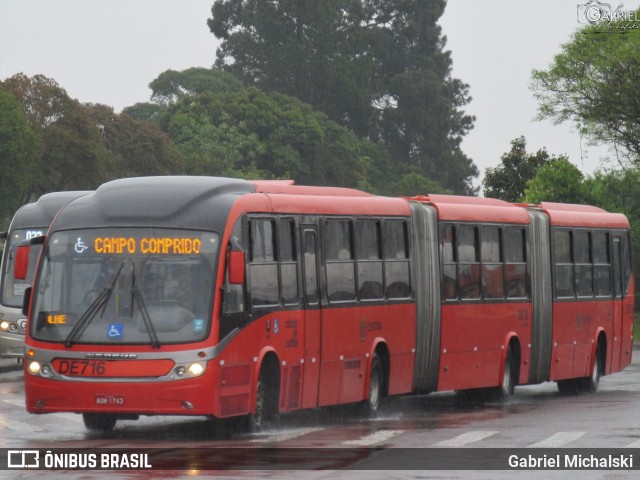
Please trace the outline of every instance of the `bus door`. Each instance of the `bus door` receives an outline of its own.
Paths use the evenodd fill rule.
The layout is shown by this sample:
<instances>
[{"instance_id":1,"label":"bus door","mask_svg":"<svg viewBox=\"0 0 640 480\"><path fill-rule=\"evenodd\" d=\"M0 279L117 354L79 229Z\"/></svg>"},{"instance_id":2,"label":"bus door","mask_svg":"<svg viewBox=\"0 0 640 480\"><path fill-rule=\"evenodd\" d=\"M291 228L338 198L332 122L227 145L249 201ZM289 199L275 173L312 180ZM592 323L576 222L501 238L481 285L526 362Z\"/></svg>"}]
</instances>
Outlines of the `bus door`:
<instances>
[{"instance_id":1,"label":"bus door","mask_svg":"<svg viewBox=\"0 0 640 480\"><path fill-rule=\"evenodd\" d=\"M611 356L609 364L611 368L610 372L618 371L620 367L621 349L623 344L622 339L623 299L624 294L623 289L622 245L622 237L619 235L613 235L612 273L614 281L613 312L613 329L611 342L612 348Z\"/></svg>"},{"instance_id":2,"label":"bus door","mask_svg":"<svg viewBox=\"0 0 640 480\"><path fill-rule=\"evenodd\" d=\"M318 406L318 394L320 374L321 346L321 312L319 272L318 263L319 254L318 249L318 228L314 225L301 225L302 263L303 275L304 319L304 367L302 409Z\"/></svg>"}]
</instances>

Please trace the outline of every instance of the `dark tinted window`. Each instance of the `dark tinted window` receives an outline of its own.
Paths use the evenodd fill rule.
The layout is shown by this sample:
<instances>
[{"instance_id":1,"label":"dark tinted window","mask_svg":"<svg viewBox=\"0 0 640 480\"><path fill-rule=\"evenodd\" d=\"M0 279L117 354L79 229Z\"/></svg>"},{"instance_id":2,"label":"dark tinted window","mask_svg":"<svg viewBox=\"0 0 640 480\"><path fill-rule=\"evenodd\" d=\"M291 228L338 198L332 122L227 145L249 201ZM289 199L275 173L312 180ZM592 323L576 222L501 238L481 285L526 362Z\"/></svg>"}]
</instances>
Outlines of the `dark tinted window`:
<instances>
[{"instance_id":1,"label":"dark tinted window","mask_svg":"<svg viewBox=\"0 0 640 480\"><path fill-rule=\"evenodd\" d=\"M280 272L282 288L282 297L285 305L292 305L298 303L299 294L298 287L298 276L297 253L295 247L295 222L291 219L280 219L278 225L279 233Z\"/></svg>"},{"instance_id":2,"label":"dark tinted window","mask_svg":"<svg viewBox=\"0 0 640 480\"><path fill-rule=\"evenodd\" d=\"M330 302L335 302L354 301L356 298L355 281L355 263L353 253L353 245L352 224L350 220L327 220L325 224L324 238L326 262L327 292L328 298Z\"/></svg>"},{"instance_id":3,"label":"dark tinted window","mask_svg":"<svg viewBox=\"0 0 640 480\"><path fill-rule=\"evenodd\" d=\"M381 245L380 238L380 223L377 221L359 220L356 224L356 234L357 258L366 260L381 259L381 254L380 249Z\"/></svg>"},{"instance_id":4,"label":"dark tinted window","mask_svg":"<svg viewBox=\"0 0 640 480\"><path fill-rule=\"evenodd\" d=\"M275 237L274 220L268 219L263 220L252 220L249 225L251 237L251 243L250 250L251 256L250 260L253 262L270 262L275 261Z\"/></svg>"},{"instance_id":5,"label":"dark tinted window","mask_svg":"<svg viewBox=\"0 0 640 480\"><path fill-rule=\"evenodd\" d=\"M384 221L384 259L406 259L409 257L408 252L408 242L406 222L402 221Z\"/></svg>"}]
</instances>

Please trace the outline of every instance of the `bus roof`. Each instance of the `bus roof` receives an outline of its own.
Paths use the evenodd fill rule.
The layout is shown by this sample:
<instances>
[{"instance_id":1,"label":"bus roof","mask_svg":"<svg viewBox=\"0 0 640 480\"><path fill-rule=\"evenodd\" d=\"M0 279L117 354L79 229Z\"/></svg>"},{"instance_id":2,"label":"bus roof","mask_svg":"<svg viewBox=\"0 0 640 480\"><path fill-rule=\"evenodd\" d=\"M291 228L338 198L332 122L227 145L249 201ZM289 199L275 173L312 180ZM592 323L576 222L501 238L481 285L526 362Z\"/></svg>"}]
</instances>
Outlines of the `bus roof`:
<instances>
[{"instance_id":1,"label":"bus roof","mask_svg":"<svg viewBox=\"0 0 640 480\"><path fill-rule=\"evenodd\" d=\"M312 186L301 186L295 185L293 180L256 181L254 181L250 181L255 185L257 193L281 194L298 195L329 196L352 197L375 197L375 195L365 192L353 189L338 187Z\"/></svg>"},{"instance_id":2,"label":"bus roof","mask_svg":"<svg viewBox=\"0 0 640 480\"><path fill-rule=\"evenodd\" d=\"M185 228L223 231L229 210L240 195L254 192L255 188L249 181L217 177L191 176L154 176L146 177L125 178L108 182L102 185L93 193L70 202L59 214L54 225L56 229L94 228L108 226L154 226L172 228Z\"/></svg>"},{"instance_id":3,"label":"bus roof","mask_svg":"<svg viewBox=\"0 0 640 480\"><path fill-rule=\"evenodd\" d=\"M439 220L446 221L468 221L494 223L516 223L525 224L529 223L529 215L525 210L505 201L491 198L459 196L453 195L432 194L428 196L415 197L408 199L417 201L426 202L434 206L438 213Z\"/></svg>"},{"instance_id":4,"label":"bus roof","mask_svg":"<svg viewBox=\"0 0 640 480\"><path fill-rule=\"evenodd\" d=\"M63 191L44 194L35 202L24 205L17 210L10 225L10 231L27 228L47 228L61 207L74 199L92 193L89 191Z\"/></svg>"},{"instance_id":5,"label":"bus roof","mask_svg":"<svg viewBox=\"0 0 640 480\"><path fill-rule=\"evenodd\" d=\"M371 194L352 189L335 187L297 186L290 181L250 181L218 177L182 176L159 176L120 179L105 183L94 192L68 204L56 219L55 229L96 228L106 226L164 226L170 228L186 228L222 231L233 207L242 211L350 215L409 215L410 211L406 201L399 198L378 197Z\"/></svg>"},{"instance_id":6,"label":"bus roof","mask_svg":"<svg viewBox=\"0 0 640 480\"><path fill-rule=\"evenodd\" d=\"M610 213L600 208L586 205L569 204L565 204L550 202L540 202L540 208L549 216L551 225L560 226L566 226L599 228L614 228L629 229L629 224L628 219L622 214L614 213Z\"/></svg>"}]
</instances>

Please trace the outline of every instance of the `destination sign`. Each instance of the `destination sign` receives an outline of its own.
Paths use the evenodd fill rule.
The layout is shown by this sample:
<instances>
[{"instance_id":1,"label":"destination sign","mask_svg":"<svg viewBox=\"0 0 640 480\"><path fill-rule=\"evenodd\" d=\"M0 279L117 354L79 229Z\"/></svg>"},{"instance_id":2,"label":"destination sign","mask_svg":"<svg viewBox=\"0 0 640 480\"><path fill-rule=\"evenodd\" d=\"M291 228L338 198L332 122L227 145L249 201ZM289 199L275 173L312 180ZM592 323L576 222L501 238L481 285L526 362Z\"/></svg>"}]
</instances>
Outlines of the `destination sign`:
<instances>
[{"instance_id":1,"label":"destination sign","mask_svg":"<svg viewBox=\"0 0 640 480\"><path fill-rule=\"evenodd\" d=\"M177 237L154 237L146 238L122 237L99 237L94 240L94 252L100 254L132 254L139 253L151 255L160 254L181 255L188 255L199 254L202 246L202 240L199 238Z\"/></svg>"}]
</instances>

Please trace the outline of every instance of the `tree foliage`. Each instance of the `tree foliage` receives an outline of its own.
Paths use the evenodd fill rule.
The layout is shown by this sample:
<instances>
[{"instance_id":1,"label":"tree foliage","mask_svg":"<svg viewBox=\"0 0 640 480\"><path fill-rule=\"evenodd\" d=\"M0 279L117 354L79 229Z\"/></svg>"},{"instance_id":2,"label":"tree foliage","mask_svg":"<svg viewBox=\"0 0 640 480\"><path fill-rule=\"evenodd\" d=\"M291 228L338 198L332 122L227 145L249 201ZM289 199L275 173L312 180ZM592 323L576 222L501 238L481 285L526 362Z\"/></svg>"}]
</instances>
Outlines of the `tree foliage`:
<instances>
[{"instance_id":1,"label":"tree foliage","mask_svg":"<svg viewBox=\"0 0 640 480\"><path fill-rule=\"evenodd\" d=\"M575 33L567 44L563 45L561 51L547 70L533 70L531 87L539 103L539 118L548 118L558 123L571 120L583 135L595 143L609 144L615 147L621 160L629 160L636 163L640 162L640 102L636 89L640 79L640 30L632 29L623 34L601 33L598 26L589 26Z\"/></svg>"},{"instance_id":2,"label":"tree foliage","mask_svg":"<svg viewBox=\"0 0 640 480\"><path fill-rule=\"evenodd\" d=\"M329 120L326 115L317 112L297 99L276 93L269 94L256 88L248 88L235 93L217 94L206 93L183 99L168 107L160 121L162 128L172 139L185 158L185 170L189 173L238 176L246 178L289 178L301 183L358 187L367 181L366 175L371 153L378 163L384 158L383 151L356 137L353 133Z\"/></svg>"},{"instance_id":3,"label":"tree foliage","mask_svg":"<svg viewBox=\"0 0 640 480\"><path fill-rule=\"evenodd\" d=\"M13 175L10 169L3 172L3 182L22 186L23 192L18 205L47 192L65 190L93 189L107 180L124 176L175 173L181 168L181 158L168 139L155 124L135 119L127 114L115 114L112 108L102 105L83 104L69 97L64 89L53 80L41 75L29 76L18 74L3 81L0 86L18 101L29 129L35 137L35 146L29 166L29 174L26 183L23 175ZM25 147L26 154L31 155L29 148Z\"/></svg>"},{"instance_id":4,"label":"tree foliage","mask_svg":"<svg viewBox=\"0 0 640 480\"><path fill-rule=\"evenodd\" d=\"M486 169L483 181L484 193L486 197L498 198L510 202L522 202L528 182L534 178L538 170L556 157L549 155L544 147L533 154L526 153L526 139L522 136L511 141L511 150L501 156L501 164L495 167Z\"/></svg>"},{"instance_id":5,"label":"tree foliage","mask_svg":"<svg viewBox=\"0 0 640 480\"><path fill-rule=\"evenodd\" d=\"M451 77L450 53L443 51L445 41L436 22L444 11L445 0L407 0L369 1L337 0L300 2L293 0L266 2L255 0L215 0L208 24L214 35L222 40L217 53L216 65L234 73L246 83L295 97L323 112L333 121L353 130L359 137L383 141L390 155L396 177L416 172L437 181L447 188L460 193L474 191L470 181L479 173L473 162L462 153L459 143L473 125L473 119L461 110L470 101L467 85Z\"/></svg>"},{"instance_id":6,"label":"tree foliage","mask_svg":"<svg viewBox=\"0 0 640 480\"><path fill-rule=\"evenodd\" d=\"M27 200L26 195L35 170L34 166L37 152L37 137L28 125L21 105L16 97L4 91L0 83L0 170L2 174L0 185L0 230L7 227L11 217L18 207Z\"/></svg>"},{"instance_id":7,"label":"tree foliage","mask_svg":"<svg viewBox=\"0 0 640 480\"><path fill-rule=\"evenodd\" d=\"M528 182L525 191L524 202L529 203L539 203L542 201L585 204L593 204L593 198L584 187L584 177L578 168L566 159L561 157L549 161L537 171L535 177Z\"/></svg>"},{"instance_id":8,"label":"tree foliage","mask_svg":"<svg viewBox=\"0 0 640 480\"><path fill-rule=\"evenodd\" d=\"M198 67L194 67L182 71L168 70L163 72L148 85L152 91L151 101L160 105L167 105L186 95L191 96L204 92L219 93L232 92L237 91L243 88L241 81L234 76L220 69L214 68L209 69Z\"/></svg>"}]
</instances>

